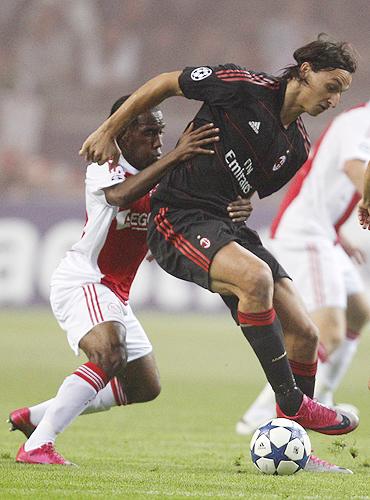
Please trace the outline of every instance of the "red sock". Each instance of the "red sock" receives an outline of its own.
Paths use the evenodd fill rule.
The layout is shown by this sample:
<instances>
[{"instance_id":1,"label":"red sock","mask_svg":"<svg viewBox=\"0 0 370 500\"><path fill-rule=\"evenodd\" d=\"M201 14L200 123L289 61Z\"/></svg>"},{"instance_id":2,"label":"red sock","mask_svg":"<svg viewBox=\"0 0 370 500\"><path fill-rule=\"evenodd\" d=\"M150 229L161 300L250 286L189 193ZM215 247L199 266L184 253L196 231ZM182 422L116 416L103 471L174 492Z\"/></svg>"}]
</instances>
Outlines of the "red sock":
<instances>
[{"instance_id":1,"label":"red sock","mask_svg":"<svg viewBox=\"0 0 370 500\"><path fill-rule=\"evenodd\" d=\"M79 367L74 373L74 374L78 376L87 382L98 392L105 387L109 380L109 377L105 371L97 365L91 362L87 362Z\"/></svg>"},{"instance_id":2,"label":"red sock","mask_svg":"<svg viewBox=\"0 0 370 500\"><path fill-rule=\"evenodd\" d=\"M123 390L122 384L121 383L117 377L115 377L110 380L110 383L115 400L117 404L117 406L123 405L127 405L128 404L127 399L127 397Z\"/></svg>"}]
</instances>

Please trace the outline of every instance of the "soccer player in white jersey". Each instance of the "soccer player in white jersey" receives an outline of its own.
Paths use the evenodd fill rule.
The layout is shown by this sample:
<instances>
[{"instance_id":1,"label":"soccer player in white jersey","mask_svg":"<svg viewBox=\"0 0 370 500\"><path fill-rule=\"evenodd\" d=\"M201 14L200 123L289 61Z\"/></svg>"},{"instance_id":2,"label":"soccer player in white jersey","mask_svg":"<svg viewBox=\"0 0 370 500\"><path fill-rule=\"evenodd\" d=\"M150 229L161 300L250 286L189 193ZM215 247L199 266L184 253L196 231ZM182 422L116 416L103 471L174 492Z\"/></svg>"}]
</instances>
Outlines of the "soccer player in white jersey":
<instances>
[{"instance_id":1,"label":"soccer player in white jersey","mask_svg":"<svg viewBox=\"0 0 370 500\"><path fill-rule=\"evenodd\" d=\"M161 110L153 109L140 115L123 132L117 141L124 154L116 165L109 162L102 166L90 163L86 172L86 221L82 237L67 254L53 274L51 285L51 303L54 314L60 325L66 331L69 344L76 354L82 349L89 359L63 382L54 398L33 407L16 410L9 415L13 430L18 429L28 436L27 442L19 448L16 461L26 463L58 464L71 465L53 448L56 437L81 413L106 410L113 406L154 400L160 392L159 376L150 342L128 303L130 288L138 267L147 253L146 236L147 223L150 210L148 193L166 171L178 162L189 158L196 154L214 154L208 146L216 140L218 130L210 123L195 131L190 127L184 133L175 149L160 159L164 122ZM244 208L250 202L240 201L230 207L235 217L246 216L246 212L237 208L242 202ZM113 113L128 96L118 100L112 108Z\"/></svg>"},{"instance_id":2,"label":"soccer player in white jersey","mask_svg":"<svg viewBox=\"0 0 370 500\"><path fill-rule=\"evenodd\" d=\"M197 154L214 154L208 147L217 137L218 129L209 124L196 131L190 126L181 138L177 147L160 160L164 123L161 110L153 109L138 116L118 138L117 142L124 154L120 156L118 164L89 165L86 174L86 201L87 219L82 237L66 255L52 277L51 305L60 326L66 331L69 344L76 354L82 349L90 360L63 381L56 397L31 407L21 408L10 413L11 430L21 430L29 439L20 449L16 461L26 463L71 464L55 451L54 440L78 415L107 410L114 406L149 401L157 397L160 391L159 377L151 345L143 329L133 313L128 302L130 289L137 270L147 252L146 235L150 204L149 190L156 184L163 174L177 162ZM239 198L225 207L232 220L239 222L247 219L252 209L249 201ZM115 102L111 111L112 115L129 96L124 96Z\"/></svg>"},{"instance_id":3,"label":"soccer player in white jersey","mask_svg":"<svg viewBox=\"0 0 370 500\"><path fill-rule=\"evenodd\" d=\"M370 304L364 292L364 287L358 271L353 262L364 263L364 254L341 235L340 228L352 212L363 193L366 164L370 157L370 101L345 112L336 117L319 139L306 163L296 176L281 204L280 209L271 227L270 249L290 274L312 318L320 330L319 366L315 394L318 400L327 405L333 405L333 394L344 376L357 349L359 332L370 320ZM274 416L274 398L271 387L267 386L237 424L236 429L239 434L249 434L264 421ZM359 218L367 228L365 213L370 205L365 195L359 206ZM311 461L309 467L326 470L325 464L315 464ZM333 466L332 472L345 472L348 470Z\"/></svg>"}]
</instances>

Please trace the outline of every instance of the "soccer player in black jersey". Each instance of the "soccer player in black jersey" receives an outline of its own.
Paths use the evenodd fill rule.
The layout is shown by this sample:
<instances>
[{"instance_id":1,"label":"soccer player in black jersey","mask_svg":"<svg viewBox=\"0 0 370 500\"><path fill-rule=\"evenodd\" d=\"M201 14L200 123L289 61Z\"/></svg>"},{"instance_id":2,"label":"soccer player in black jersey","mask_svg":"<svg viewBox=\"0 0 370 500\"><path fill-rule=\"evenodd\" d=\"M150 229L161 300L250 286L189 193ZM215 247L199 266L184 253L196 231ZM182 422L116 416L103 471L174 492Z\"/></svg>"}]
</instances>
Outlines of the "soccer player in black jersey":
<instances>
[{"instance_id":1,"label":"soccer player in black jersey","mask_svg":"<svg viewBox=\"0 0 370 500\"><path fill-rule=\"evenodd\" d=\"M152 199L152 214L148 237L150 249L161 267L175 276L190 281L222 295L244 335L253 348L276 395L277 415L295 420L305 427L326 434L344 434L357 427L359 419L353 414L330 409L312 400L317 361L317 332L287 274L272 255L264 248L257 234L244 224L236 224L229 220L224 208L237 194L248 198L256 191L261 199L273 193L289 181L306 160L309 150L309 140L300 116L305 112L313 117L338 104L342 93L350 87L356 64L354 53L348 43L332 41L320 35L316 40L294 51L295 64L287 67L280 78L252 71L233 64L192 68L160 75L147 82L131 96L119 110L85 141L80 153L88 160L102 163L108 159L116 160L119 155L114 139L124 127L140 113L173 95L204 101L194 120L196 127L211 121L220 129L220 139L213 156L201 157L180 164L165 176Z\"/></svg>"}]
</instances>

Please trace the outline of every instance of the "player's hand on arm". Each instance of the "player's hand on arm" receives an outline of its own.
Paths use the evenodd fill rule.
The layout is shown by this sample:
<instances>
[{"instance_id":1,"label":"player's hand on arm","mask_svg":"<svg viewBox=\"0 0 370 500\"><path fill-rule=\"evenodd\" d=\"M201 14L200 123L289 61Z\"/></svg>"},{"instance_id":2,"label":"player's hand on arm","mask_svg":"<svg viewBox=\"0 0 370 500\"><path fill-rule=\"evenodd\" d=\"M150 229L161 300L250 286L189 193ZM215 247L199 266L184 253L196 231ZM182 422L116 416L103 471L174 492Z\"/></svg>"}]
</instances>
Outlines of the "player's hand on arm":
<instances>
[{"instance_id":1,"label":"player's hand on arm","mask_svg":"<svg viewBox=\"0 0 370 500\"><path fill-rule=\"evenodd\" d=\"M137 174L128 177L125 181L104 189L106 199L109 204L123 208L128 208L132 203L140 198L150 191L160 180L167 171L175 166L180 162L190 158L198 154L213 154L212 150L205 149L205 146L213 143L219 139L218 135L219 129L215 128L213 124L207 124L196 130L193 129L193 124L191 124L182 135L176 147L160 159Z\"/></svg>"},{"instance_id":2,"label":"player's hand on arm","mask_svg":"<svg viewBox=\"0 0 370 500\"><path fill-rule=\"evenodd\" d=\"M101 165L110 160L117 164L120 152L116 142L116 138L128 125L133 120L142 113L154 107L167 98L173 96L179 96L183 95L180 88L178 80L181 73L179 70L171 73L164 73L152 79L147 82L130 96L114 114L110 117L94 132L85 141L79 153L82 156L89 162L95 162Z\"/></svg>"},{"instance_id":3,"label":"player's hand on arm","mask_svg":"<svg viewBox=\"0 0 370 500\"><path fill-rule=\"evenodd\" d=\"M364 228L362 229L366 229L370 230L370 203L366 203L363 198L361 199L358 205L358 218L360 225Z\"/></svg>"},{"instance_id":4,"label":"player's hand on arm","mask_svg":"<svg viewBox=\"0 0 370 500\"><path fill-rule=\"evenodd\" d=\"M342 232L340 235L339 233L339 242L342 247L349 257L351 257L357 264L361 265L365 263L366 263L366 255L363 250L356 245L351 242Z\"/></svg>"},{"instance_id":5,"label":"player's hand on arm","mask_svg":"<svg viewBox=\"0 0 370 500\"><path fill-rule=\"evenodd\" d=\"M178 143L172 153L176 156L176 161L180 162L185 161L198 154L213 155L215 150L206 147L218 141L219 141L219 129L215 127L213 123L208 123L194 130L194 125L192 122L183 133L178 142Z\"/></svg>"},{"instance_id":6,"label":"player's hand on arm","mask_svg":"<svg viewBox=\"0 0 370 500\"><path fill-rule=\"evenodd\" d=\"M233 222L245 222L250 216L252 212L253 208L251 203L249 199L245 199L240 196L238 196L236 200L232 201L227 207L228 213Z\"/></svg>"}]
</instances>

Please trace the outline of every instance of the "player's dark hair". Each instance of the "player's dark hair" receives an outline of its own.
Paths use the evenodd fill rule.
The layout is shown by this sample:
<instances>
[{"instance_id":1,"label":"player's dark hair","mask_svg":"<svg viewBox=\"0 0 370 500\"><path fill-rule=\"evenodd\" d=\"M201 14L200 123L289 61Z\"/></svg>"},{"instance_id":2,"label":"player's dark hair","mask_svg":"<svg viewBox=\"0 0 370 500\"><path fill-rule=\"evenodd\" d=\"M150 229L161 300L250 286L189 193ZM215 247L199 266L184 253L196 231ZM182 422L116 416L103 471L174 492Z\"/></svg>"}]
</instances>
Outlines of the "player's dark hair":
<instances>
[{"instance_id":1,"label":"player's dark hair","mask_svg":"<svg viewBox=\"0 0 370 500\"><path fill-rule=\"evenodd\" d=\"M130 96L131 95L125 95L116 100L113 105L110 112L109 117L113 115L120 107ZM137 119L136 118L130 123L130 127L132 125L134 125L137 123Z\"/></svg>"},{"instance_id":2,"label":"player's dark hair","mask_svg":"<svg viewBox=\"0 0 370 500\"><path fill-rule=\"evenodd\" d=\"M343 69L351 73L355 73L357 66L357 54L353 47L347 42L340 41L340 42L330 39L328 35L324 33L320 33L317 39L300 48L296 49L293 56L297 63L283 68L281 78L286 80L294 78L300 80L300 66L305 62L309 63L313 71L317 72L323 70Z\"/></svg>"},{"instance_id":3,"label":"player's dark hair","mask_svg":"<svg viewBox=\"0 0 370 500\"><path fill-rule=\"evenodd\" d=\"M130 96L131 95L125 95L116 100L111 108L111 110L109 116L109 117L113 115L119 108Z\"/></svg>"},{"instance_id":4,"label":"player's dark hair","mask_svg":"<svg viewBox=\"0 0 370 500\"><path fill-rule=\"evenodd\" d=\"M113 105L110 112L109 117L113 115L119 108L130 96L131 95L125 95L116 100ZM130 122L129 126L135 125L137 122L137 118L136 118L131 122ZM155 107L151 110L156 111L160 109L156 107Z\"/></svg>"}]
</instances>

